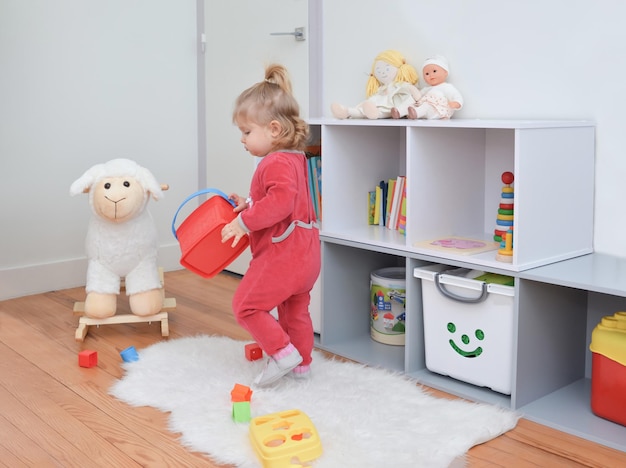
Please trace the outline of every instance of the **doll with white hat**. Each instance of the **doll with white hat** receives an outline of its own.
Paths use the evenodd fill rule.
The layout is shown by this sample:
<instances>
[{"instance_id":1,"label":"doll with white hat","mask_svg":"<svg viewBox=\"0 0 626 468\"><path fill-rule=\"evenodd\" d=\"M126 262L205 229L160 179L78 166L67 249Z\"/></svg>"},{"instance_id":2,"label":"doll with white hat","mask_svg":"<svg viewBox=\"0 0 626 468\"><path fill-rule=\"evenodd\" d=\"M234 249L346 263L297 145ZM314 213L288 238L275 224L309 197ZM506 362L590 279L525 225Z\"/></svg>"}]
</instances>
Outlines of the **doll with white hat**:
<instances>
[{"instance_id":1,"label":"doll with white hat","mask_svg":"<svg viewBox=\"0 0 626 468\"><path fill-rule=\"evenodd\" d=\"M447 59L442 56L438 55L427 59L424 63L422 69L423 78L427 85L421 89L422 97L418 100L416 104L408 109L408 119L447 119L451 118L455 111L461 109L463 105L463 98L455 86L447 82L449 71L449 67Z\"/></svg>"}]
</instances>

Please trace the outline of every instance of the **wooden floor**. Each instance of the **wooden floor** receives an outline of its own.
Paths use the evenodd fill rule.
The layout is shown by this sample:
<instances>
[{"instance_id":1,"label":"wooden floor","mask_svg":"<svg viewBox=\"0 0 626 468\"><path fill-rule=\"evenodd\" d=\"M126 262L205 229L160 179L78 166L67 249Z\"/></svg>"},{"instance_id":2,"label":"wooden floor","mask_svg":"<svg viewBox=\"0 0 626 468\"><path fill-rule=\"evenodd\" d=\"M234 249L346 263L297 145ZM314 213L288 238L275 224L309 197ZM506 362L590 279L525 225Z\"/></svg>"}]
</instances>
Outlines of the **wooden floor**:
<instances>
[{"instance_id":1,"label":"wooden floor","mask_svg":"<svg viewBox=\"0 0 626 468\"><path fill-rule=\"evenodd\" d=\"M84 342L75 342L74 335L79 319L72 313L74 302L85 300L83 287L0 301L0 466L12 467L216 467L204 455L190 452L177 442L177 436L167 430L167 415L149 407L130 407L110 396L107 389L123 375L119 352L131 345L139 350L162 339L159 323L123 324L91 327ZM469 467L626 467L626 453L600 446L522 419L515 429L494 440L471 449L467 457ZM218 334L246 340L251 338L235 324L230 311L231 297L239 282L239 277L226 274L207 280L182 270L165 274L166 296L176 298L177 310L170 313L170 339L199 334ZM98 366L93 368L78 367L78 354L83 348L98 352ZM120 312L128 311L124 296L119 302Z\"/></svg>"}]
</instances>

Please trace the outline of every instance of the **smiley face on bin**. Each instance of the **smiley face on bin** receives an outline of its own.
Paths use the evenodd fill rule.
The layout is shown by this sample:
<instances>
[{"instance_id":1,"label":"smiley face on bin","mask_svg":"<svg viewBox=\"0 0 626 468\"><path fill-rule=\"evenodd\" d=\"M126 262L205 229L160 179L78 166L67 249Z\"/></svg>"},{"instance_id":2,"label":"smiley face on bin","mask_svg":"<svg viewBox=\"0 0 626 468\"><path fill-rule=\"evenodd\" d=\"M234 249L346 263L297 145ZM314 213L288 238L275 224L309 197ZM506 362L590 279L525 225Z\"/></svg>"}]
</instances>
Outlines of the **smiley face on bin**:
<instances>
[{"instance_id":1,"label":"smiley face on bin","mask_svg":"<svg viewBox=\"0 0 626 468\"><path fill-rule=\"evenodd\" d=\"M475 358L479 356L483 353L483 348L480 346L473 347L472 343L473 339L466 334L462 334L461 339L462 345L456 343L454 339L449 340L450 345L454 351L463 357L468 358ZM482 329L476 329L474 332L474 336L476 340L481 341L485 339L485 335ZM447 327L448 331L454 335L457 331L457 326L452 322L448 322ZM473 349L469 350L464 350L471 346Z\"/></svg>"}]
</instances>

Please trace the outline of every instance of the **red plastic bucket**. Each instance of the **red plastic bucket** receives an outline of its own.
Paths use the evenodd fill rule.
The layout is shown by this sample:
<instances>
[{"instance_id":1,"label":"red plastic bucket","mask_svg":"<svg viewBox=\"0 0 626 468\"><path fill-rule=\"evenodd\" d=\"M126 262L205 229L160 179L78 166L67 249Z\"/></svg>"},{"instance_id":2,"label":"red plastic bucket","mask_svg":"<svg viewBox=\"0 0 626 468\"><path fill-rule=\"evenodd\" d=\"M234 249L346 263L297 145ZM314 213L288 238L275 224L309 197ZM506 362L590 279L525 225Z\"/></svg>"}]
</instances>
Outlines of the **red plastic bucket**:
<instances>
[{"instance_id":1,"label":"red plastic bucket","mask_svg":"<svg viewBox=\"0 0 626 468\"><path fill-rule=\"evenodd\" d=\"M233 212L234 203L222 192L216 189L204 189L191 195L180 205L172 221L172 233L179 243L181 251L180 263L187 269L205 278L211 278L222 271L246 249L249 244L248 236L244 236L235 247L231 247L232 239L225 243L221 242L221 229L238 215ZM181 224L178 228L175 227L178 214L185 204L194 198L207 193L217 194L208 199L192 212Z\"/></svg>"}]
</instances>

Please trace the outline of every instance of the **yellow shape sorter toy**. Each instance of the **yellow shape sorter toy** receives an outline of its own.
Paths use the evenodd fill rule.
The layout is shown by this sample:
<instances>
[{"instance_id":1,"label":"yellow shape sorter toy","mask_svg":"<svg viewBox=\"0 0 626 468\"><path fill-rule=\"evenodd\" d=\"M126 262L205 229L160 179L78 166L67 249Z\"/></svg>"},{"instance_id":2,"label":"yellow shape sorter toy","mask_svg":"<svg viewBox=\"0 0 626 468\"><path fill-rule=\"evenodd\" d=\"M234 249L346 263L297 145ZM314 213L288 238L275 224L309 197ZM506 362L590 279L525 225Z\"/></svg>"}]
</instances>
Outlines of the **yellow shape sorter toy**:
<instances>
[{"instance_id":1,"label":"yellow shape sorter toy","mask_svg":"<svg viewBox=\"0 0 626 468\"><path fill-rule=\"evenodd\" d=\"M322 453L322 446L317 432L309 417L301 411L294 409L270 414L253 418L250 423L250 436L253 447L264 468L278 468L301 467L306 463L319 457Z\"/></svg>"}]
</instances>

